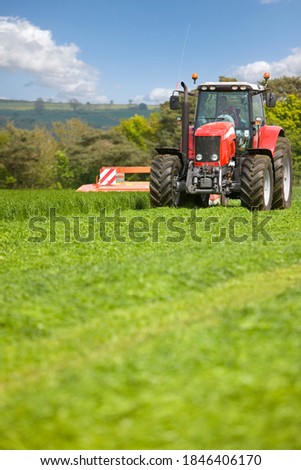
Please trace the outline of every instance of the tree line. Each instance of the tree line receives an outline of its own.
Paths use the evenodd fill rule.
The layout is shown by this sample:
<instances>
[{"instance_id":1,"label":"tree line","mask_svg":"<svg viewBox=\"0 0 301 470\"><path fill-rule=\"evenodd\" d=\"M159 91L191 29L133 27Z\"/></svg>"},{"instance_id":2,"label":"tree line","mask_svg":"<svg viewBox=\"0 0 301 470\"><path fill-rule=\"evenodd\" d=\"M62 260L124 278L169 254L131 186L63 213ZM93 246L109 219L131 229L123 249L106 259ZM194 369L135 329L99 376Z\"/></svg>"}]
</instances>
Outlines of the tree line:
<instances>
[{"instance_id":1,"label":"tree line","mask_svg":"<svg viewBox=\"0 0 301 470\"><path fill-rule=\"evenodd\" d=\"M147 118L139 114L124 120L118 125L108 130L103 130L94 128L79 119L73 119L63 122L53 122L51 128L39 127L29 130L16 128L12 123L7 124L5 128L0 129L0 188L11 188L15 189L30 188L76 188L82 184L93 182L101 166L140 165L149 165L155 153L155 147L164 143L165 135L168 134L167 141L176 146L179 141L179 132L175 118L166 116L170 114L163 109L168 107L163 104L161 113L153 113Z\"/></svg>"},{"instance_id":2,"label":"tree line","mask_svg":"<svg viewBox=\"0 0 301 470\"><path fill-rule=\"evenodd\" d=\"M100 166L139 165L149 165L156 152L155 146L178 147L180 139L181 129L176 113L169 110L169 103L165 103L160 106L160 111L147 117L136 115L107 130L97 129L78 119L71 119L65 122L53 122L51 128L37 127L32 130L20 129L9 123L0 132L0 188L76 188L83 184L93 182ZM270 88L277 93L278 99L277 106L266 110L268 123L283 126L292 145L295 182L300 184L301 176L301 80L299 76L270 80Z\"/></svg>"}]
</instances>

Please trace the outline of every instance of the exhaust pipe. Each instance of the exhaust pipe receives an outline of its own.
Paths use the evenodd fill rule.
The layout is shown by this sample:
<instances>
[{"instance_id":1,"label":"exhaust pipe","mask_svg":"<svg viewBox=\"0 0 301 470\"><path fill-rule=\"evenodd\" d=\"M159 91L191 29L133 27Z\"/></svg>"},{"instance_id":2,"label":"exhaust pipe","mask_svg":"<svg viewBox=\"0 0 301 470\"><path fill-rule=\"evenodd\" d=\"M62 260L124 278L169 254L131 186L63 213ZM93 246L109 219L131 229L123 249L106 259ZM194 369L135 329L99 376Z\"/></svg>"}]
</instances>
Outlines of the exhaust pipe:
<instances>
[{"instance_id":1,"label":"exhaust pipe","mask_svg":"<svg viewBox=\"0 0 301 470\"><path fill-rule=\"evenodd\" d=\"M181 86L183 87L184 91L184 100L182 106L182 149L184 164L183 173L187 171L189 159L188 160L189 150L189 106L188 93L188 89L185 83L181 81Z\"/></svg>"}]
</instances>

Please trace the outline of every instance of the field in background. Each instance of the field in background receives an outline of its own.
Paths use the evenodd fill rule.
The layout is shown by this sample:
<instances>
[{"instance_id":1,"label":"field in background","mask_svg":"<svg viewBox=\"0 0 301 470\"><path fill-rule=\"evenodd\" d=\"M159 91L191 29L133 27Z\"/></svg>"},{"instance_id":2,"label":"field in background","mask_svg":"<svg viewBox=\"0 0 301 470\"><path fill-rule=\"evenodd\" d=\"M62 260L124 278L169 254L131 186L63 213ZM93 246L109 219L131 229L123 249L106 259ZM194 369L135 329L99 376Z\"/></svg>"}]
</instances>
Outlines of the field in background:
<instances>
[{"instance_id":1,"label":"field in background","mask_svg":"<svg viewBox=\"0 0 301 470\"><path fill-rule=\"evenodd\" d=\"M0 100L0 127L4 127L9 122L13 122L16 127L32 130L38 124L50 128L53 121L65 121L74 118L80 119L86 122L93 127L106 129L119 124L122 119L128 119L136 114L148 117L151 113L159 111L159 107L153 105L137 104L77 104L73 110L69 103L61 103L43 102L43 108L39 113L36 109L35 102Z\"/></svg>"},{"instance_id":2,"label":"field in background","mask_svg":"<svg viewBox=\"0 0 301 470\"><path fill-rule=\"evenodd\" d=\"M300 449L301 354L300 349L301 301L301 190L295 187L292 209L253 215L233 200L228 208L149 208L148 194L83 194L70 191L0 191L0 332L1 338L0 449Z\"/></svg>"}]
</instances>

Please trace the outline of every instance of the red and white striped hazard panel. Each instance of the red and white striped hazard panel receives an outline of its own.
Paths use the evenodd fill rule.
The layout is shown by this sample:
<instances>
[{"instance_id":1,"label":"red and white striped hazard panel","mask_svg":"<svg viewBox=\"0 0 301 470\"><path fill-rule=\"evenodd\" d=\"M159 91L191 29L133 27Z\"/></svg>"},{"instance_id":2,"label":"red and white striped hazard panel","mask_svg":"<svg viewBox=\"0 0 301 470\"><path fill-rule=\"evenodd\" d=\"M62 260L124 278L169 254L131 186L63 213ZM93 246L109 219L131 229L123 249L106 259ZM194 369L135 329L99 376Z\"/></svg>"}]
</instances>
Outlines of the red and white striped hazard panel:
<instances>
[{"instance_id":1,"label":"red and white striped hazard panel","mask_svg":"<svg viewBox=\"0 0 301 470\"><path fill-rule=\"evenodd\" d=\"M104 168L100 170L99 184L102 186L113 185L117 184L116 183L116 168Z\"/></svg>"}]
</instances>

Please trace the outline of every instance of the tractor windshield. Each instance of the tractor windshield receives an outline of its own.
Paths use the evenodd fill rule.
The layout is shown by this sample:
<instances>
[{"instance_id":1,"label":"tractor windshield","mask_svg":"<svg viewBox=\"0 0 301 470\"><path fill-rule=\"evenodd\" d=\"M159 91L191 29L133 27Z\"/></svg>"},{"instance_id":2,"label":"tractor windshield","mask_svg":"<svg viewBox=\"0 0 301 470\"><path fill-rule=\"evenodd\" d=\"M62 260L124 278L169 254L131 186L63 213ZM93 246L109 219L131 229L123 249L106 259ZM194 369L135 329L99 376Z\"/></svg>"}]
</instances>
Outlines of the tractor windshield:
<instances>
[{"instance_id":1,"label":"tractor windshield","mask_svg":"<svg viewBox=\"0 0 301 470\"><path fill-rule=\"evenodd\" d=\"M242 148L246 147L249 141L250 135L249 124L250 120L249 115L249 110L248 91L242 91L232 92L224 91L206 91L200 91L196 115L195 126L197 128L205 124L217 121L230 121L235 127L238 145Z\"/></svg>"}]
</instances>

